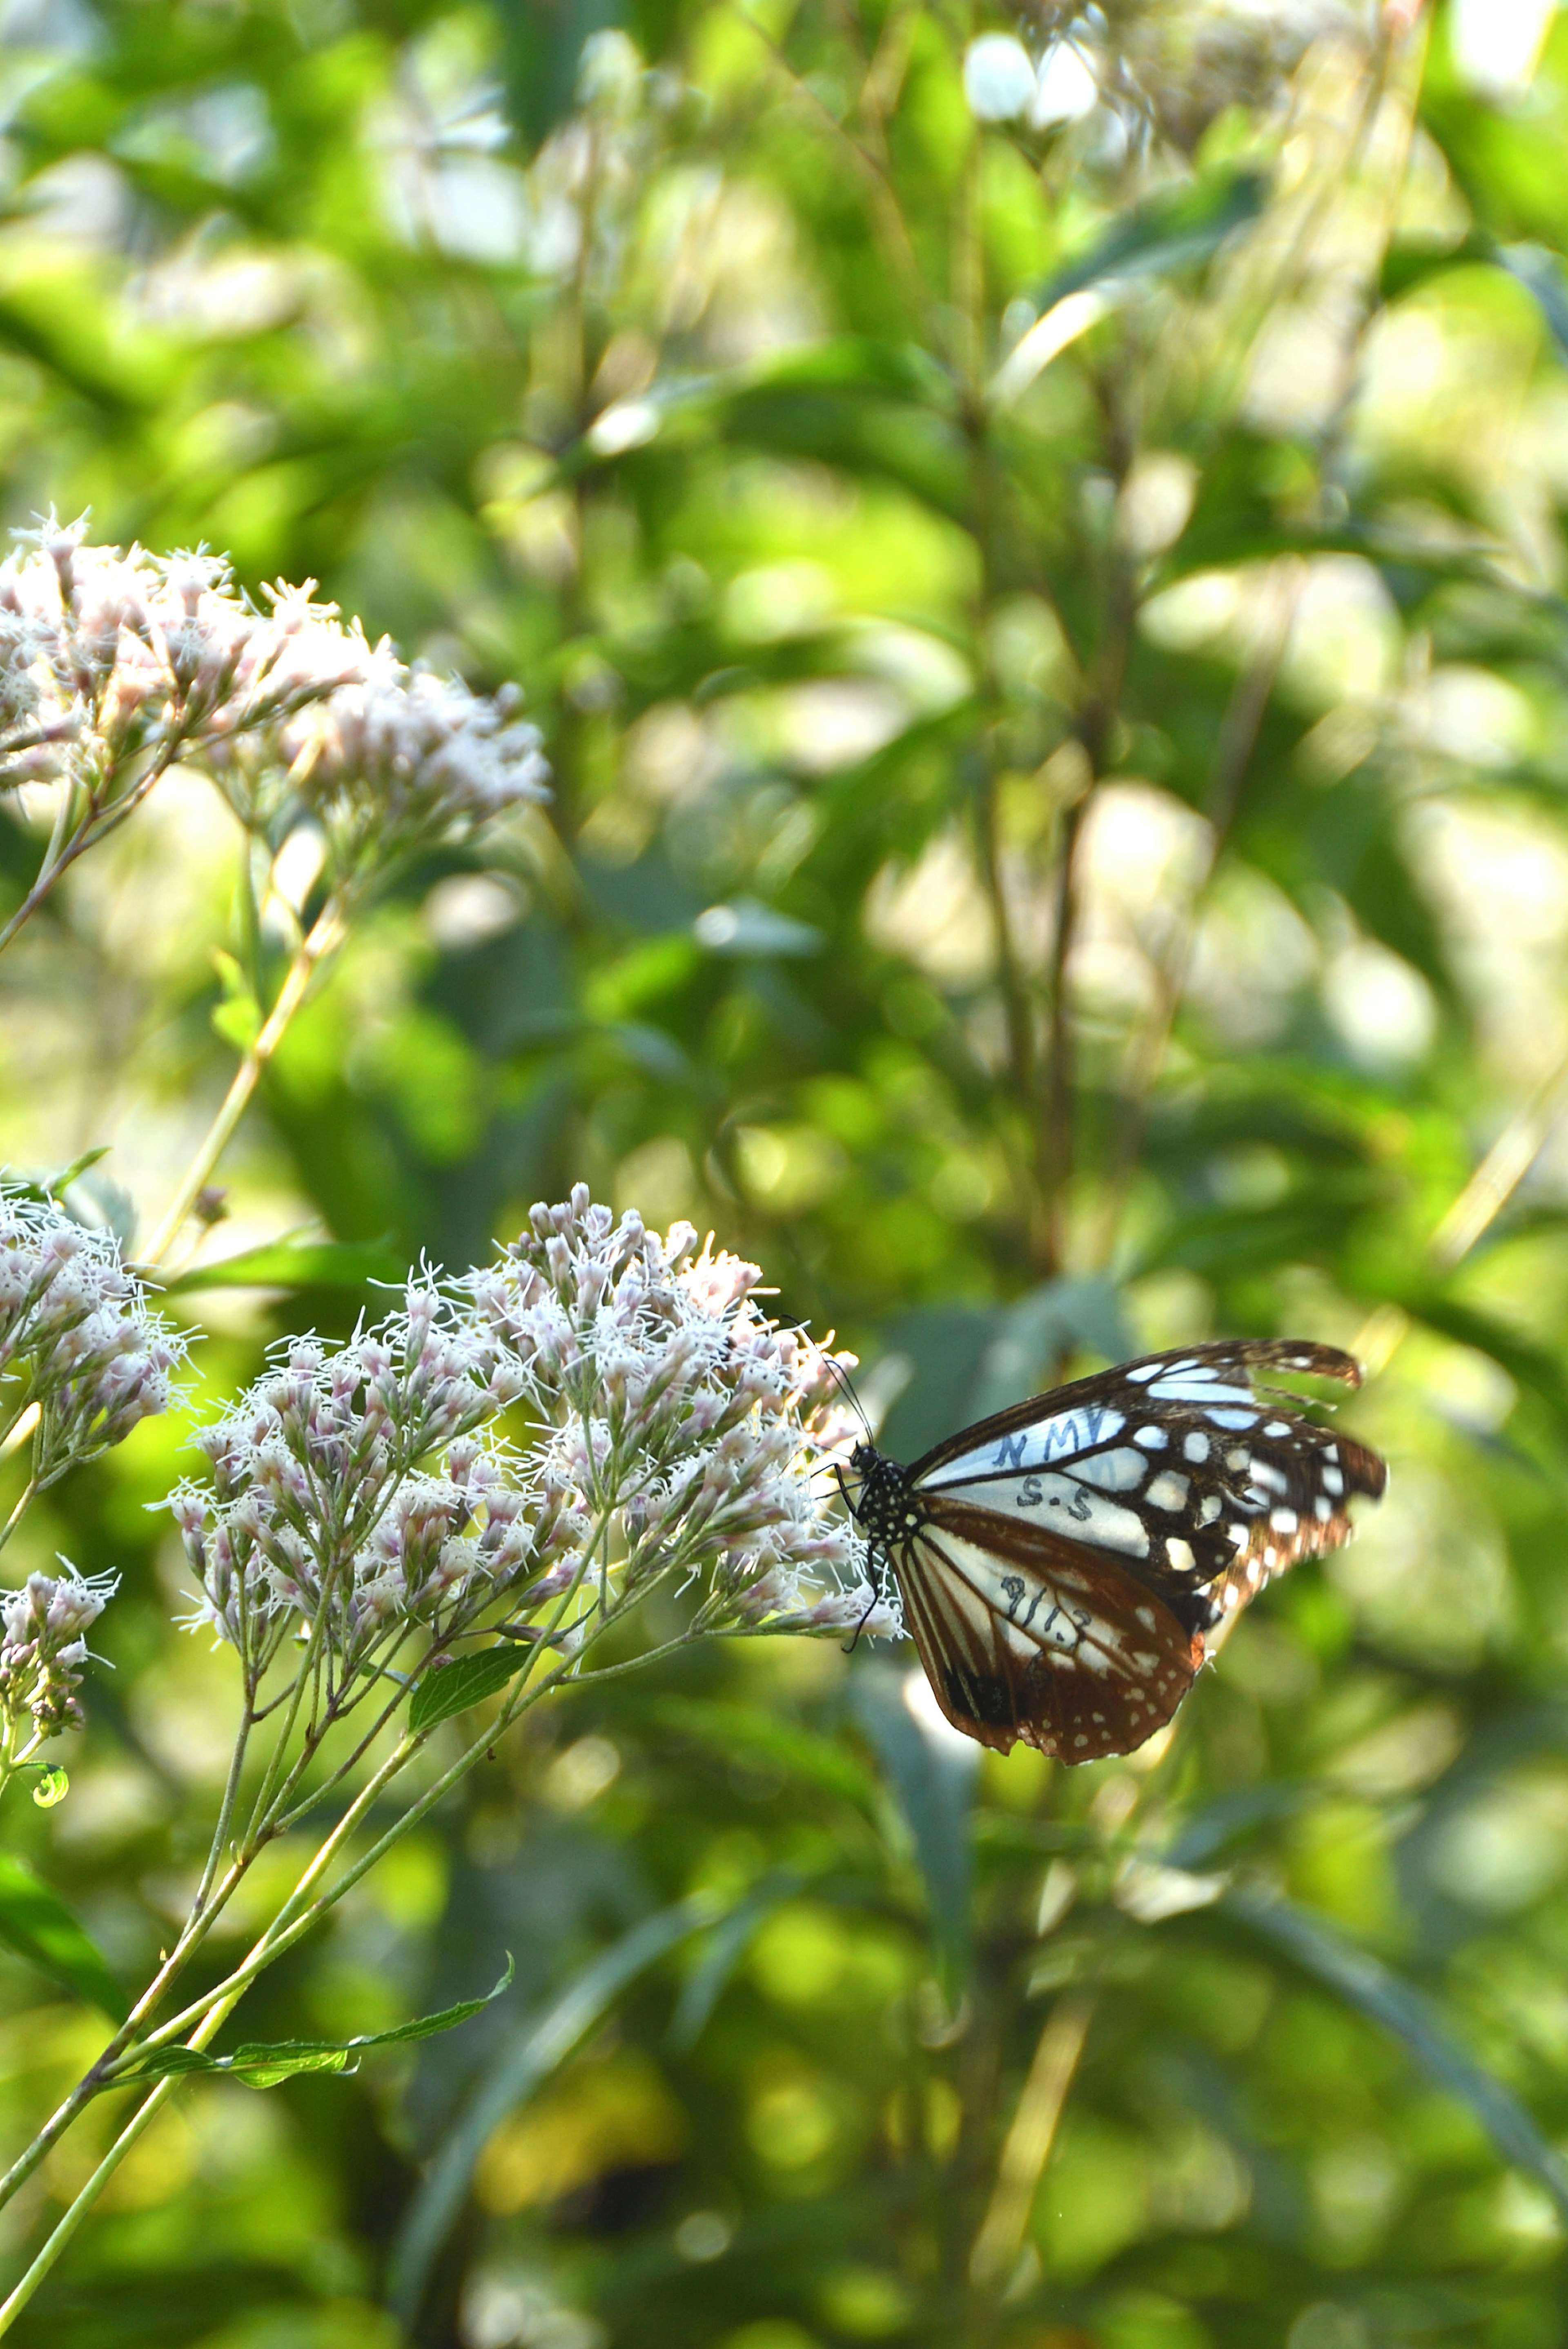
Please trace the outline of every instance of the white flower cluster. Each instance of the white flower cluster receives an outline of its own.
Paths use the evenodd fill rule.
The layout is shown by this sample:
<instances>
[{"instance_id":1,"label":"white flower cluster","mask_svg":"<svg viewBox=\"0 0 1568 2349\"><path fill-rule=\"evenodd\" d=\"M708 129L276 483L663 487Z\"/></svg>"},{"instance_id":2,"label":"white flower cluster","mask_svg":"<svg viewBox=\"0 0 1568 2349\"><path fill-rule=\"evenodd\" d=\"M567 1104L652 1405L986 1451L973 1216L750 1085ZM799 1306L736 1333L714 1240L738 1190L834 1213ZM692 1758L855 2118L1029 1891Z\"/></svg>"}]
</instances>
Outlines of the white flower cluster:
<instances>
[{"instance_id":1,"label":"white flower cluster","mask_svg":"<svg viewBox=\"0 0 1568 2349\"><path fill-rule=\"evenodd\" d=\"M279 762L326 833L332 866L348 874L370 853L381 855L389 840L408 847L475 827L513 807L545 798L548 775L537 729L514 718L522 695L512 686L489 700L420 667L408 671L380 654L372 671L321 705L296 717L281 728Z\"/></svg>"},{"instance_id":2,"label":"white flower cluster","mask_svg":"<svg viewBox=\"0 0 1568 2349\"><path fill-rule=\"evenodd\" d=\"M48 1199L0 1184L0 1438L35 1404L40 1413L33 1455L33 1476L38 1489L120 1441L140 1420L168 1407L172 1374L185 1353L185 1342L164 1318L149 1309L143 1285L120 1264L118 1242L107 1232L83 1228Z\"/></svg>"},{"instance_id":3,"label":"white flower cluster","mask_svg":"<svg viewBox=\"0 0 1568 2349\"><path fill-rule=\"evenodd\" d=\"M660 1239L632 1213L617 1220L579 1185L567 1205L533 1209L530 1232L488 1268L448 1288L423 1275L390 1321L334 1350L303 1340L198 1443L212 1465L212 1483L187 1482L171 1499L202 1592L192 1623L211 1625L258 1682L291 1627L302 1622L325 1658L337 1704L418 1630L438 1657L483 1625L575 1650L660 1578L701 1582L696 1629L897 1631L897 1617L867 1578L864 1547L837 1507L830 1464L853 1432L837 1399L836 1358L756 1307L757 1268L696 1246L688 1225ZM514 1402L536 1430L520 1453L490 1440L486 1431Z\"/></svg>"},{"instance_id":4,"label":"white flower cluster","mask_svg":"<svg viewBox=\"0 0 1568 2349\"><path fill-rule=\"evenodd\" d=\"M117 1588L115 1577L81 1578L69 1570L58 1578L34 1572L22 1588L0 1598L0 1750L12 1764L36 1742L82 1724L83 1715L76 1693L88 1653L86 1636Z\"/></svg>"},{"instance_id":5,"label":"white flower cluster","mask_svg":"<svg viewBox=\"0 0 1568 2349\"><path fill-rule=\"evenodd\" d=\"M670 1566L709 1583L702 1612L711 1624L832 1631L863 1620L868 1632L896 1632L897 1617L867 1579L865 1545L832 1506L831 1468L856 1433L842 1400L840 1372L854 1358L828 1353L798 1330L774 1323L755 1304L760 1268L707 1245L698 1253L693 1227L679 1223L661 1239L632 1211L618 1221L578 1184L567 1204L533 1208L529 1232L468 1285L476 1306L521 1364L535 1411L556 1424L538 1464L544 1493L603 1534L627 1590Z\"/></svg>"},{"instance_id":6,"label":"white flower cluster","mask_svg":"<svg viewBox=\"0 0 1568 2349\"><path fill-rule=\"evenodd\" d=\"M277 1364L195 1442L212 1464L213 1485L183 1484L171 1499L202 1592L192 1624L209 1623L259 1676L293 1622L315 1626L337 1674L351 1677L390 1630L394 1644L415 1621L447 1633L458 1610L512 1587L534 1555L534 1531L522 1521L521 1496L505 1485L499 1459L472 1442L473 1432L494 1419L522 1390L516 1369L429 1278L410 1281L400 1312L333 1350L311 1338L290 1342Z\"/></svg>"},{"instance_id":7,"label":"white flower cluster","mask_svg":"<svg viewBox=\"0 0 1568 2349\"><path fill-rule=\"evenodd\" d=\"M227 560L200 551L166 556L87 543L85 519L64 526L51 514L0 567L0 788L52 781L70 789L51 856L54 872L128 813L176 758L205 767L244 823L275 850L299 820L314 819L327 841L329 885L351 884L408 852L547 794L538 730L517 719L514 688L492 700L399 661L387 641L373 646L331 605L312 601L314 583L268 589L265 612L234 590Z\"/></svg>"},{"instance_id":8,"label":"white flower cluster","mask_svg":"<svg viewBox=\"0 0 1568 2349\"><path fill-rule=\"evenodd\" d=\"M334 607L312 603L310 588L276 587L265 615L233 590L228 562L200 551L170 556L87 543L87 518L61 525L52 514L33 532L16 533L19 550L0 565L0 787L65 776L79 783L101 810L135 788L150 752L173 745L192 750L267 724L365 676L378 657L357 627L344 628Z\"/></svg>"}]
</instances>

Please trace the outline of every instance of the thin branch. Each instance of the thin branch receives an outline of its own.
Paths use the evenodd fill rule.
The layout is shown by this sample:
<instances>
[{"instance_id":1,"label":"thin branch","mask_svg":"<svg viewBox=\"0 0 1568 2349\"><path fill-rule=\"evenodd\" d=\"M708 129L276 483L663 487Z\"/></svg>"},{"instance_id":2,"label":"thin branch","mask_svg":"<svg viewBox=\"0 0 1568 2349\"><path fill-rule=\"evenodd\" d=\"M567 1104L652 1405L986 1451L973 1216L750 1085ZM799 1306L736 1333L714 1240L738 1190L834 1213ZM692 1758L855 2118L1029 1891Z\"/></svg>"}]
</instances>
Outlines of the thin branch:
<instances>
[{"instance_id":1,"label":"thin branch","mask_svg":"<svg viewBox=\"0 0 1568 2349\"><path fill-rule=\"evenodd\" d=\"M1062 1995L1044 2026L1000 2158L995 2187L971 2256L971 2281L981 2290L1005 2287L1016 2267L1038 2189L1088 2036L1096 2003L1096 1991L1076 1989Z\"/></svg>"}]
</instances>

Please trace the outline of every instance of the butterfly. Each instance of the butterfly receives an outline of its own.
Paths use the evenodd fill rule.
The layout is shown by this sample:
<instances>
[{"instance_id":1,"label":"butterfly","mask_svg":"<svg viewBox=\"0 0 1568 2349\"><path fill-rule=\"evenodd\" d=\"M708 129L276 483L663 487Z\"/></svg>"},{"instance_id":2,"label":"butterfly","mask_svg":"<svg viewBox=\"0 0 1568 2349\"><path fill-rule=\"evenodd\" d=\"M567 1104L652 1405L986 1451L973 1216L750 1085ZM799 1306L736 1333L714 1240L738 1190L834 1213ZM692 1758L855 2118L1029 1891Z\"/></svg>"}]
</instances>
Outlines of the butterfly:
<instances>
[{"instance_id":1,"label":"butterfly","mask_svg":"<svg viewBox=\"0 0 1568 2349\"><path fill-rule=\"evenodd\" d=\"M1380 1456L1255 1388L1257 1373L1282 1370L1359 1386L1361 1366L1338 1349L1300 1341L1238 1340L1148 1356L1030 1399L950 1436L907 1468L864 1442L850 1457L859 1487L846 1498L875 1556L892 1565L909 1626L939 1705L957 1729L1002 1753L1019 1739L1069 1764L1130 1753L1169 1722L1208 1654L1210 1636L1278 1572L1349 1539L1351 1496L1380 1497L1387 1476Z\"/></svg>"}]
</instances>

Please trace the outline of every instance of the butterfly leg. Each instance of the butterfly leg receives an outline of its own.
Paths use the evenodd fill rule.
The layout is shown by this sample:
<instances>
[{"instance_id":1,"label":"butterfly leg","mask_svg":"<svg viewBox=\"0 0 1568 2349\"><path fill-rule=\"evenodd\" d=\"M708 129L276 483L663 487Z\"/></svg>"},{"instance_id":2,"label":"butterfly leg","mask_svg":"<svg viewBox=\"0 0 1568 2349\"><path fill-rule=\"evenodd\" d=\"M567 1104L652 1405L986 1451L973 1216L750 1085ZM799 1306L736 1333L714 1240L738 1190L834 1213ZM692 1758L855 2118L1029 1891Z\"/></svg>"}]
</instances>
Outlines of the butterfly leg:
<instances>
[{"instance_id":1,"label":"butterfly leg","mask_svg":"<svg viewBox=\"0 0 1568 2349\"><path fill-rule=\"evenodd\" d=\"M866 1609L857 1625L850 1641L841 1651L847 1656L853 1653L867 1622L885 1596L886 1559L880 1554L872 1553L870 1560L870 1577L872 1595Z\"/></svg>"}]
</instances>

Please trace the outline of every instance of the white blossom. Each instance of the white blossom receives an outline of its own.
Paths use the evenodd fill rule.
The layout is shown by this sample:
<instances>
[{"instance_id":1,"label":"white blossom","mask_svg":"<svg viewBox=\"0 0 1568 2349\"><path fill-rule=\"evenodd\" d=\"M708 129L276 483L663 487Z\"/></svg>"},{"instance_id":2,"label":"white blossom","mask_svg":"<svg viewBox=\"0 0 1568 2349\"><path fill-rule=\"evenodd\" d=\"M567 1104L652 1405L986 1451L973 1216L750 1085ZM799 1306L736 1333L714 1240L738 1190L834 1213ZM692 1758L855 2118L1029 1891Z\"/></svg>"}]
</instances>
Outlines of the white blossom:
<instances>
[{"instance_id":1,"label":"white blossom","mask_svg":"<svg viewBox=\"0 0 1568 2349\"><path fill-rule=\"evenodd\" d=\"M166 1319L149 1309L144 1287L122 1264L113 1235L78 1226L51 1200L0 1183L0 1433L7 1432L32 1405L40 1413L33 1455L33 1475L39 1488L122 1440L140 1420L169 1406L173 1373L185 1353L185 1341Z\"/></svg>"},{"instance_id":2,"label":"white blossom","mask_svg":"<svg viewBox=\"0 0 1568 2349\"><path fill-rule=\"evenodd\" d=\"M856 1433L839 1396L845 1357L769 1319L756 1304L758 1268L706 1246L683 1224L661 1239L631 1213L618 1220L578 1186L568 1204L534 1208L528 1231L491 1266L447 1286L427 1272L410 1284L400 1313L333 1350L310 1338L292 1342L264 1378L199 1439L212 1479L185 1484L171 1499L201 1591L192 1620L235 1646L257 1683L295 1625L328 1661L333 1701L341 1710L412 1635L437 1663L472 1651L462 1643L500 1632L573 1655L661 1578L695 1588L692 1630L897 1631L898 1615L868 1579L866 1548L843 1511L832 1471ZM532 1433L514 1444L500 1440L499 1420L515 1404Z\"/></svg>"},{"instance_id":3,"label":"white blossom","mask_svg":"<svg viewBox=\"0 0 1568 2349\"><path fill-rule=\"evenodd\" d=\"M832 1471L856 1433L842 1397L842 1375L854 1358L827 1351L797 1329L774 1323L756 1304L759 1268L705 1244L683 1223L660 1238L632 1211L618 1220L577 1185L568 1204L532 1210L529 1232L469 1284L475 1306L510 1345L528 1382L533 1406L557 1429L545 1454L549 1474L576 1496L576 1515L605 1523L602 1543L628 1589L675 1560L685 1577L705 1581L704 1616L712 1627L830 1630L867 1620L867 1630L892 1630L897 1618L870 1586L864 1544L836 1506Z\"/></svg>"},{"instance_id":4,"label":"white blossom","mask_svg":"<svg viewBox=\"0 0 1568 2349\"><path fill-rule=\"evenodd\" d=\"M69 1567L58 1578L34 1572L23 1587L0 1598L0 1750L10 1765L36 1741L83 1724L77 1692L88 1652L86 1636L119 1585L116 1576L81 1578Z\"/></svg>"},{"instance_id":5,"label":"white blossom","mask_svg":"<svg viewBox=\"0 0 1568 2349\"><path fill-rule=\"evenodd\" d=\"M192 1623L208 1623L258 1671L265 1667L291 1619L318 1627L337 1663L355 1671L389 1625L435 1623L477 1588L485 1595L505 1588L525 1567L532 1539L494 1460L471 1440L519 1393L522 1381L503 1348L460 1312L433 1279L423 1274L409 1282L400 1311L334 1350L309 1337L288 1342L271 1370L195 1441L211 1464L212 1485L184 1484L171 1502L202 1590Z\"/></svg>"},{"instance_id":6,"label":"white blossom","mask_svg":"<svg viewBox=\"0 0 1568 2349\"><path fill-rule=\"evenodd\" d=\"M315 582L267 588L263 609L235 589L227 560L202 550L166 556L88 543L86 518L64 525L51 513L0 567L0 788L49 782L64 794L54 839L26 912L76 855L127 816L175 760L206 769L246 826L275 851L301 821L314 822L327 844L327 886L343 892L431 842L462 834L516 805L545 798L547 774L537 730L518 719L514 687L488 700L457 681L403 666L386 639L374 646L330 604L314 601Z\"/></svg>"},{"instance_id":7,"label":"white blossom","mask_svg":"<svg viewBox=\"0 0 1568 2349\"><path fill-rule=\"evenodd\" d=\"M128 550L88 543L86 518L63 525L52 514L34 531L16 533L18 549L0 565L0 787L56 777L78 782L102 812L135 790L153 753L227 738L275 720L370 673L378 657L358 628L341 625L335 606L312 601L313 584L271 589L265 613L234 589L228 561L199 550L161 558L134 545Z\"/></svg>"}]
</instances>

